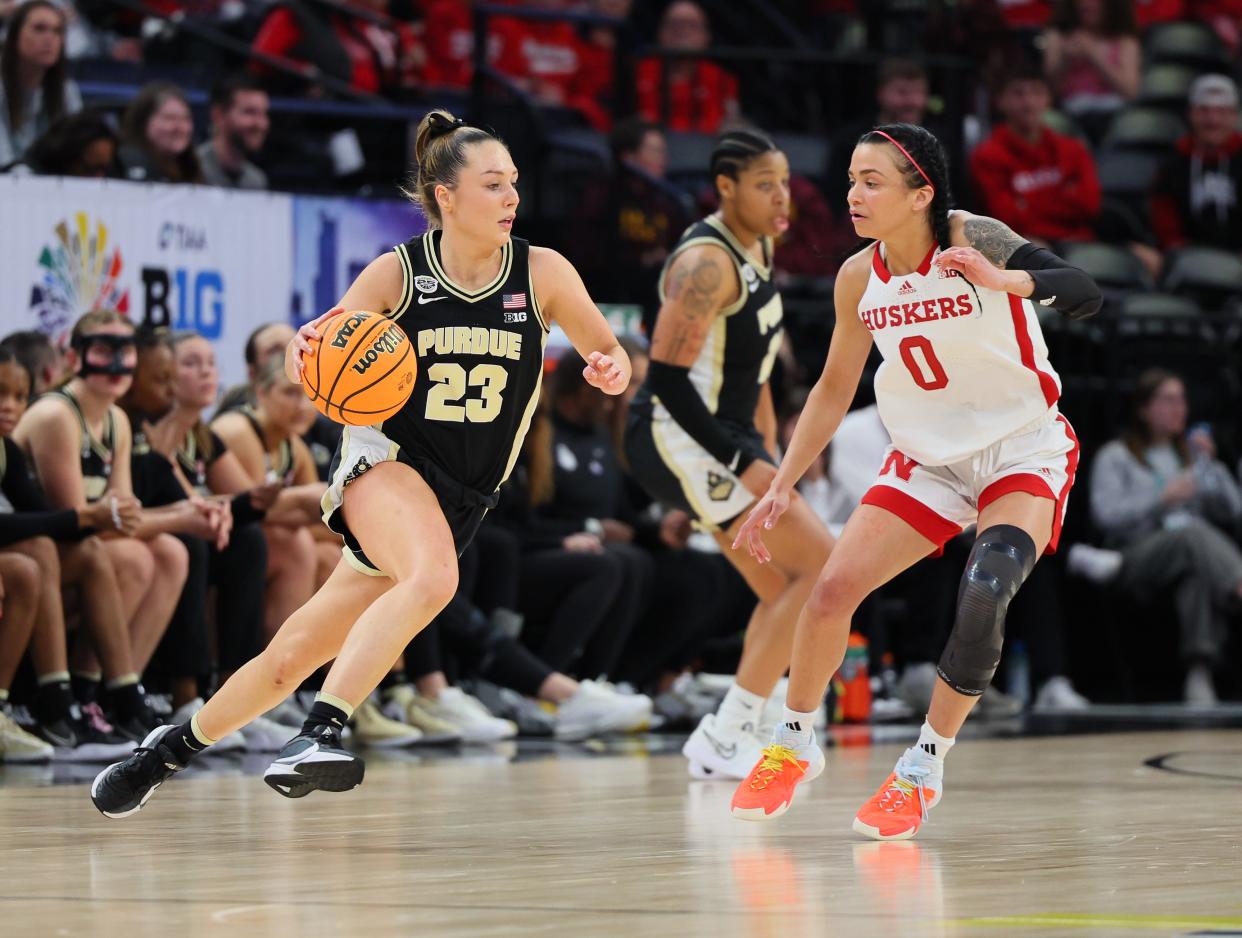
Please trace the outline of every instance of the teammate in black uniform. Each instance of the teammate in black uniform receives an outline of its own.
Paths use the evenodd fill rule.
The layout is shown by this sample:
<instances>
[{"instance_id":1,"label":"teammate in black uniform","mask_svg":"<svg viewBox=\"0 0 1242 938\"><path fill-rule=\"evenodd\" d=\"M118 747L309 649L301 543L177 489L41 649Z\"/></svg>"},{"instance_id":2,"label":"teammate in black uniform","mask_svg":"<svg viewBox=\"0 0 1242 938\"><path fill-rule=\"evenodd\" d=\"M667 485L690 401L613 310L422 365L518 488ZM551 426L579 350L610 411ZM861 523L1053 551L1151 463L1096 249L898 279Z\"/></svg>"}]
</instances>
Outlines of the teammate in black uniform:
<instances>
[{"instance_id":1,"label":"teammate in black uniform","mask_svg":"<svg viewBox=\"0 0 1242 938\"><path fill-rule=\"evenodd\" d=\"M832 538L804 501L790 507L797 519L773 549L773 562L765 566L729 548L741 519L775 476L776 421L768 379L783 338L781 297L773 280L773 239L789 228L789 162L766 135L750 129L723 134L712 151L711 170L720 198L721 210L688 228L668 260L659 284L662 305L655 325L647 380L632 402L626 449L635 476L654 498L685 510L710 530L760 599L749 625L736 678L716 714L706 715L683 749L692 776L745 778L767 741L757 735L763 703L788 666L795 622L832 544Z\"/></svg>"},{"instance_id":2,"label":"teammate in black uniform","mask_svg":"<svg viewBox=\"0 0 1242 938\"><path fill-rule=\"evenodd\" d=\"M301 733L287 744L264 776L269 785L288 797L356 787L363 778L363 762L341 747L339 732L355 707L369 695L409 642L455 595L458 576L456 554L467 544L515 459L538 399L546 326L556 321L586 360L585 380L609 394L621 394L629 381L629 361L573 268L561 255L510 237L518 204L517 171L505 146L490 134L436 110L422 120L415 143L418 168L412 194L427 215L431 230L373 261L350 287L337 309L382 310L400 322L419 356L415 393L400 413L377 427L351 428L343 438L324 506L326 523L345 537L348 563L340 564L320 591L287 621L263 653L240 669L188 724L157 729L131 759L105 769L92 784L92 800L110 818L137 812L158 786L206 746L276 705L319 665L335 660ZM300 329L286 356L290 377L300 381L304 356L321 337L318 327L334 310Z\"/></svg>"}]
</instances>

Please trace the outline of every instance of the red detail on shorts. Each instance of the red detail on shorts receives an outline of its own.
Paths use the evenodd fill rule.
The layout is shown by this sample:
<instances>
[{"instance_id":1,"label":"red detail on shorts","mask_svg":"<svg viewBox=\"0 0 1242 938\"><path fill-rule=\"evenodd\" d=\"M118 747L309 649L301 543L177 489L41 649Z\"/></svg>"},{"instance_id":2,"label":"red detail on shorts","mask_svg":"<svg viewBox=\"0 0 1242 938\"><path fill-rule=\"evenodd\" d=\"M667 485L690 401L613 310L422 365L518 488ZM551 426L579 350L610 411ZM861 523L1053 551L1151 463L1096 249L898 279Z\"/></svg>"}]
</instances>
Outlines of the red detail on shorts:
<instances>
[{"instance_id":1,"label":"red detail on shorts","mask_svg":"<svg viewBox=\"0 0 1242 938\"><path fill-rule=\"evenodd\" d=\"M1057 497L1057 506L1053 521L1051 537L1044 553L1055 553L1058 545L1069 493L1074 483L1079 462L1080 454L1080 445L1077 437L1068 420L1062 415L1058 415L1057 421L1062 424L1066 434L1072 442L1073 446L1066 455L1066 481Z\"/></svg>"},{"instance_id":2,"label":"red detail on shorts","mask_svg":"<svg viewBox=\"0 0 1242 938\"><path fill-rule=\"evenodd\" d=\"M1033 473L1018 473L1001 478L985 488L978 498L978 509L981 513L992 503L1005 495L1020 492L1057 501L1057 496L1043 477Z\"/></svg>"},{"instance_id":3,"label":"red detail on shorts","mask_svg":"<svg viewBox=\"0 0 1242 938\"><path fill-rule=\"evenodd\" d=\"M906 493L886 484L875 484L867 491L861 500L862 504L871 505L888 511L907 523L921 535L936 545L935 555L941 553L945 543L962 532L961 527L939 515L929 507Z\"/></svg>"},{"instance_id":4,"label":"red detail on shorts","mask_svg":"<svg viewBox=\"0 0 1242 938\"><path fill-rule=\"evenodd\" d=\"M910 482L912 471L920 464L894 449L887 456L878 475L885 475L892 469L900 480Z\"/></svg>"},{"instance_id":5,"label":"red detail on shorts","mask_svg":"<svg viewBox=\"0 0 1242 938\"><path fill-rule=\"evenodd\" d=\"M1036 374L1046 403L1050 407L1057 402L1060 392L1055 379L1049 374L1039 369L1035 363L1033 344L1027 327L1026 316L1022 298L1009 293L1009 301L1016 339L1019 347L1021 363Z\"/></svg>"}]
</instances>

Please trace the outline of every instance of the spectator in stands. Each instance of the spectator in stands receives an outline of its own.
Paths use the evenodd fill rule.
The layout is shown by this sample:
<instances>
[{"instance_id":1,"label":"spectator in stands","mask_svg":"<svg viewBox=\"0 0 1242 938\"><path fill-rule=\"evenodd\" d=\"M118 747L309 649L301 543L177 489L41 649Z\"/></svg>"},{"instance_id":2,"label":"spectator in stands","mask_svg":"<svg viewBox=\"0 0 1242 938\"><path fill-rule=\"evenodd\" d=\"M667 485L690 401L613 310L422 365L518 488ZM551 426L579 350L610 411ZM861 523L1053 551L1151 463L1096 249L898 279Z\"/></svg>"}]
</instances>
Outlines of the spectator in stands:
<instances>
[{"instance_id":1,"label":"spectator in stands","mask_svg":"<svg viewBox=\"0 0 1242 938\"><path fill-rule=\"evenodd\" d=\"M219 80L211 89L211 138L196 149L204 184L239 189L264 190L268 185L266 174L250 160L262 150L270 128L268 95L256 78L242 72Z\"/></svg>"},{"instance_id":2,"label":"spectator in stands","mask_svg":"<svg viewBox=\"0 0 1242 938\"><path fill-rule=\"evenodd\" d=\"M670 130L716 133L724 121L739 114L738 81L732 74L705 58L663 58L653 57L638 62L635 83L638 111L645 119L662 124ZM707 14L699 4L690 0L675 0L665 10L659 25L657 44L660 49L671 51L705 51L711 46L711 32Z\"/></svg>"},{"instance_id":3,"label":"spectator in stands","mask_svg":"<svg viewBox=\"0 0 1242 938\"><path fill-rule=\"evenodd\" d=\"M1151 203L1152 224L1161 247L1171 249L1190 244L1208 245L1234 251L1242 250L1242 207L1239 203L1239 193L1242 189L1242 132L1238 131L1239 111L1238 90L1233 80L1223 74L1203 75L1192 84L1189 96L1189 133L1178 141L1173 152L1165 159L1156 178Z\"/></svg>"},{"instance_id":4,"label":"spectator in stands","mask_svg":"<svg viewBox=\"0 0 1242 938\"><path fill-rule=\"evenodd\" d=\"M1139 30L1143 31L1155 23L1177 21L1187 16L1189 4L1194 0L1135 0L1134 5L1136 24Z\"/></svg>"},{"instance_id":5,"label":"spectator in stands","mask_svg":"<svg viewBox=\"0 0 1242 938\"><path fill-rule=\"evenodd\" d=\"M1092 224L1101 207L1101 190L1092 155L1080 141L1047 128L1042 119L1052 100L1046 79L1036 69L1016 70L1003 79L996 101L1004 120L972 154L971 166L983 211L1009 225L1025 239L1046 246L1063 241L1086 241L1095 238Z\"/></svg>"},{"instance_id":6,"label":"spectator in stands","mask_svg":"<svg viewBox=\"0 0 1242 938\"><path fill-rule=\"evenodd\" d=\"M81 96L76 84L68 78L64 47L65 15L53 4L44 0L31 0L18 7L7 24L7 31L0 52L0 167L4 167L22 158L31 144L56 118L82 110Z\"/></svg>"},{"instance_id":7,"label":"spectator in stands","mask_svg":"<svg viewBox=\"0 0 1242 938\"><path fill-rule=\"evenodd\" d=\"M26 330L9 334L0 343L0 347L10 350L32 378L29 400L33 401L47 391L61 377L65 366L62 352L45 333L35 330Z\"/></svg>"},{"instance_id":8,"label":"spectator in stands","mask_svg":"<svg viewBox=\"0 0 1242 938\"><path fill-rule=\"evenodd\" d=\"M306 395L284 375L282 356L270 355L260 366L255 384L256 404L217 416L210 427L237 457L252 487L279 480L283 488L267 512L263 525L268 547L267 587L265 597L265 637L268 641L288 616L308 600L316 587L317 551L313 528L321 528L319 503L326 486L319 481L313 459L299 435L308 411L315 413Z\"/></svg>"},{"instance_id":9,"label":"spectator in stands","mask_svg":"<svg viewBox=\"0 0 1242 938\"><path fill-rule=\"evenodd\" d=\"M143 86L124 112L122 123L120 159L126 178L137 181L183 183L202 182L200 166L192 144L193 122L189 101L178 87L168 82L156 81Z\"/></svg>"},{"instance_id":10,"label":"spectator in stands","mask_svg":"<svg viewBox=\"0 0 1242 938\"><path fill-rule=\"evenodd\" d=\"M424 84L434 87L464 89L469 86L473 75L474 43L472 0L428 0L425 6L423 42L426 50L426 59L423 71ZM521 29L515 20L503 17L491 17L488 22L487 39L487 56L489 65L496 65L502 55L514 55L510 47L520 40Z\"/></svg>"},{"instance_id":11,"label":"spectator in stands","mask_svg":"<svg viewBox=\"0 0 1242 938\"><path fill-rule=\"evenodd\" d=\"M616 167L616 177L597 193L592 201L607 205L586 210L586 217L610 215L611 238L591 237L586 231L581 235L582 248L592 248L602 256L592 258L587 268L599 270L600 297L611 302L638 303L655 313L657 280L668 253L690 220L685 201L665 180L668 161L668 145L663 131L656 124L633 116L618 123L611 134L611 145Z\"/></svg>"},{"instance_id":12,"label":"spectator in stands","mask_svg":"<svg viewBox=\"0 0 1242 938\"><path fill-rule=\"evenodd\" d=\"M572 108L581 112L596 128L607 128L608 116L600 104L594 100L585 80L584 63L581 53L582 45L576 29L571 23L561 20L525 20L512 23L518 41L505 42L497 67L541 104ZM548 12L568 10L567 0L530 0L525 6Z\"/></svg>"},{"instance_id":13,"label":"spectator in stands","mask_svg":"<svg viewBox=\"0 0 1242 938\"><path fill-rule=\"evenodd\" d=\"M614 27L600 25L588 27L583 33L578 51L581 63L579 98L583 111L596 129L606 131L611 127L612 115L628 102L619 101L618 89L614 87L617 56L625 60L628 53L639 44L629 20L634 0L590 0L588 10L593 14L618 20L622 25ZM633 84L623 80L622 89Z\"/></svg>"},{"instance_id":14,"label":"spectator in stands","mask_svg":"<svg viewBox=\"0 0 1242 938\"><path fill-rule=\"evenodd\" d=\"M388 17L388 0L359 0L360 13L350 13L348 4L328 5L297 0L271 6L254 39L252 51L314 65L321 73L351 86L354 90L371 94L391 93L412 82L415 63L421 64L422 52L417 48L411 26ZM275 73L260 64L254 69L274 91L305 92L309 86L303 81Z\"/></svg>"},{"instance_id":15,"label":"spectator in stands","mask_svg":"<svg viewBox=\"0 0 1242 938\"><path fill-rule=\"evenodd\" d=\"M111 126L99 113L81 112L59 118L32 143L21 161L11 166L10 172L42 175L99 178L115 177L119 175L117 156L118 139Z\"/></svg>"},{"instance_id":16,"label":"spectator in stands","mask_svg":"<svg viewBox=\"0 0 1242 938\"><path fill-rule=\"evenodd\" d=\"M1232 528L1242 516L1242 496L1228 469L1218 460L1210 431L1200 427L1187 434L1187 404L1184 384L1176 374L1155 368L1138 376L1130 425L1097 453L1090 476L1091 515L1109 545L1122 551L1123 562L1115 583L1119 590L1144 602L1172 592L1181 631L1181 652L1187 668L1184 692L1187 703L1209 705L1217 702L1211 669L1220 662L1229 622L1242 608L1242 551L1216 525Z\"/></svg>"},{"instance_id":17,"label":"spectator in stands","mask_svg":"<svg viewBox=\"0 0 1242 938\"><path fill-rule=\"evenodd\" d=\"M907 58L892 58L881 62L876 74L874 112L848 124L833 134L823 188L830 210L844 218L846 214L846 195L848 187L848 168L853 151L861 135L875 126L892 123L909 123L927 127L941 140L948 154L951 187L955 193L966 193L959 145L960 131L951 124L931 118L928 112L930 89L928 74L922 65ZM852 225L845 223L838 229L844 232L848 245L855 242Z\"/></svg>"},{"instance_id":18,"label":"spectator in stands","mask_svg":"<svg viewBox=\"0 0 1242 938\"><path fill-rule=\"evenodd\" d=\"M1044 69L1062 109L1074 116L1092 139L1099 139L1113 113L1137 96L1140 82L1141 55L1133 3L1129 0L1058 0L1050 27L1044 34Z\"/></svg>"},{"instance_id":19,"label":"spectator in stands","mask_svg":"<svg viewBox=\"0 0 1242 938\"><path fill-rule=\"evenodd\" d=\"M51 504L58 509L80 509L98 501L122 503L134 496L130 474L131 432L129 422L116 403L128 388L136 359L132 325L117 312L105 310L85 314L74 326L67 358L71 378L33 404L15 429L14 440L24 449ZM122 618L129 626L129 644L114 656L111 668L124 659L133 671L108 677L109 662L100 648L111 720L125 736L139 742L156 725L138 680L168 626L185 580L188 565L185 548L169 534L150 532L144 511L128 536L111 537L102 543L119 596ZM101 674L94 650L81 645L73 657L79 698L84 704L97 699Z\"/></svg>"}]
</instances>

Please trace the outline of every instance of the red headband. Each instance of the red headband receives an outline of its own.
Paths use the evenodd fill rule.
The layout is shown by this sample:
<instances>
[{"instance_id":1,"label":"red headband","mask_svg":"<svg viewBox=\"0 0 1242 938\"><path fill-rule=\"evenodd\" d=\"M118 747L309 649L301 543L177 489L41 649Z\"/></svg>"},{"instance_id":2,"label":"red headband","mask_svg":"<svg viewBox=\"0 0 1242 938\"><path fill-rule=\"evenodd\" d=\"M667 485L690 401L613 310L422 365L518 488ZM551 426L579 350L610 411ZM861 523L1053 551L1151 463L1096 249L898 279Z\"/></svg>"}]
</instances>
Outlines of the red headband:
<instances>
[{"instance_id":1,"label":"red headband","mask_svg":"<svg viewBox=\"0 0 1242 938\"><path fill-rule=\"evenodd\" d=\"M871 131L885 138L899 150L921 175L929 186L935 189L934 185L927 174L919 164L899 142L887 133L878 129Z\"/></svg>"}]
</instances>

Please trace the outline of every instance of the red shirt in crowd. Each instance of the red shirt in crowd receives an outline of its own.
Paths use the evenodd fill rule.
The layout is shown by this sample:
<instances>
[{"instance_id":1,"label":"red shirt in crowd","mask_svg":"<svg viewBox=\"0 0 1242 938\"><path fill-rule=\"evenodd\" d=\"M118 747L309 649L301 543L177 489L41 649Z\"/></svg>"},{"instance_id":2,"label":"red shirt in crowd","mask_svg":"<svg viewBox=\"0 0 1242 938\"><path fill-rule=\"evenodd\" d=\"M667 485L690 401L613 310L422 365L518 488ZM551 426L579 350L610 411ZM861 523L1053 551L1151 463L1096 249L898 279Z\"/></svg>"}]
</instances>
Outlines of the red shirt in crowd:
<instances>
[{"instance_id":1,"label":"red shirt in crowd","mask_svg":"<svg viewBox=\"0 0 1242 938\"><path fill-rule=\"evenodd\" d=\"M996 0L996 4L1007 26L1012 29L1037 29L1046 26L1051 16L1051 3L1047 0Z\"/></svg>"},{"instance_id":2,"label":"red shirt in crowd","mask_svg":"<svg viewBox=\"0 0 1242 938\"><path fill-rule=\"evenodd\" d=\"M662 113L662 95L661 86L664 64L663 60L651 58L638 63L635 79L638 112L644 119L662 124L670 130L716 133L725 117L737 111L738 83L733 75L708 60L694 60L692 74L670 75L668 79L668 107L667 120Z\"/></svg>"},{"instance_id":3,"label":"red shirt in crowd","mask_svg":"<svg viewBox=\"0 0 1242 938\"><path fill-rule=\"evenodd\" d=\"M1135 17L1139 28L1143 29L1157 22L1175 21L1184 18L1187 14L1187 0L1135 0L1134 5Z\"/></svg>"},{"instance_id":4,"label":"red shirt in crowd","mask_svg":"<svg viewBox=\"0 0 1242 938\"><path fill-rule=\"evenodd\" d=\"M438 87L465 88L470 84L473 73L474 42L473 15L469 5L455 0L432 0L425 5L424 41L427 49L427 57L423 77L426 84ZM517 21L494 16L488 22L488 64L496 65L505 55L514 55L506 50L520 40L522 29Z\"/></svg>"},{"instance_id":5,"label":"red shirt in crowd","mask_svg":"<svg viewBox=\"0 0 1242 938\"><path fill-rule=\"evenodd\" d=\"M1006 125L1000 125L972 154L971 167L985 213L1003 221L1022 236L1050 241L1080 241L1094 238L1092 223L1100 210L1101 190L1094 162L1087 148L1077 140L1045 128L1039 140L1032 144L1016 134Z\"/></svg>"}]
</instances>

